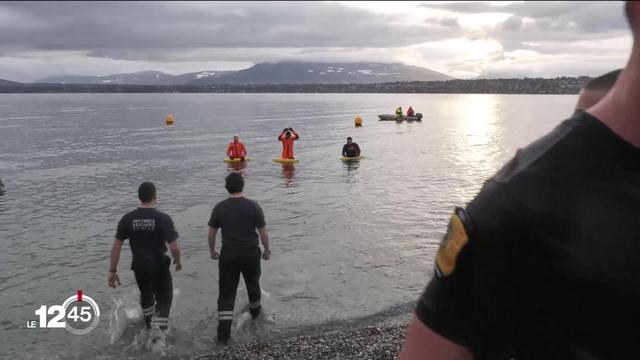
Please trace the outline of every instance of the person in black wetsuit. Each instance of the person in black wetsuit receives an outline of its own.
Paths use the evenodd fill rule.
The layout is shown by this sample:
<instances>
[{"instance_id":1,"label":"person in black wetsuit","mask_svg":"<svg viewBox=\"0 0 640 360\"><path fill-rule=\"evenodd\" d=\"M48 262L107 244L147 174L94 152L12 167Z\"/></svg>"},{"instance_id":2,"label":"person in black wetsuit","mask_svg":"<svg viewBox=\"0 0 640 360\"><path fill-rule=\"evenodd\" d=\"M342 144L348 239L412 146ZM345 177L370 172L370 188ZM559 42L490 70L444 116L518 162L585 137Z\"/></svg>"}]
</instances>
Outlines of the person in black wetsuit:
<instances>
[{"instance_id":1,"label":"person in black wetsuit","mask_svg":"<svg viewBox=\"0 0 640 360\"><path fill-rule=\"evenodd\" d=\"M252 318L256 319L261 311L261 292L259 280L261 275L260 259L268 260L271 254L267 230L263 212L258 203L243 196L244 180L239 173L231 173L226 178L226 188L230 194L228 199L218 203L214 208L208 223L209 227L208 240L212 260L219 260L218 330L217 336L220 343L227 344L230 338L236 294L240 276L244 278L250 303L249 307ZM218 228L222 233L222 246L220 254L216 251L216 239ZM264 254L259 250L257 229L264 248Z\"/></svg>"},{"instance_id":2,"label":"person in black wetsuit","mask_svg":"<svg viewBox=\"0 0 640 360\"><path fill-rule=\"evenodd\" d=\"M400 359L613 359L639 358L640 332L636 331L640 315L640 225L640 108L637 101L640 96L640 3L627 2L626 9L634 35L634 45L629 62L608 94L593 106L577 112L545 136L518 152L496 175L487 181L481 191L466 207L456 209L436 256L433 277L419 300L408 330Z\"/></svg>"},{"instance_id":3,"label":"person in black wetsuit","mask_svg":"<svg viewBox=\"0 0 640 360\"><path fill-rule=\"evenodd\" d=\"M156 209L156 186L150 182L145 182L140 185L138 192L141 203L140 207L124 215L119 222L111 253L108 285L113 288L119 287L120 283L117 268L123 242L128 239L132 251L133 257L131 268L134 272L136 281L140 291L140 301L145 324L147 329L156 328L167 330L172 301L173 289L170 268L171 260L166 254L168 244L174 259L175 271L180 271L182 267L180 256L180 251L177 244L178 233L170 216Z\"/></svg>"},{"instance_id":4,"label":"person in black wetsuit","mask_svg":"<svg viewBox=\"0 0 640 360\"><path fill-rule=\"evenodd\" d=\"M347 142L343 147L342 152L342 156L350 158L355 157L359 157L361 153L361 151L358 145L358 144L353 142L351 137L347 137Z\"/></svg>"}]
</instances>

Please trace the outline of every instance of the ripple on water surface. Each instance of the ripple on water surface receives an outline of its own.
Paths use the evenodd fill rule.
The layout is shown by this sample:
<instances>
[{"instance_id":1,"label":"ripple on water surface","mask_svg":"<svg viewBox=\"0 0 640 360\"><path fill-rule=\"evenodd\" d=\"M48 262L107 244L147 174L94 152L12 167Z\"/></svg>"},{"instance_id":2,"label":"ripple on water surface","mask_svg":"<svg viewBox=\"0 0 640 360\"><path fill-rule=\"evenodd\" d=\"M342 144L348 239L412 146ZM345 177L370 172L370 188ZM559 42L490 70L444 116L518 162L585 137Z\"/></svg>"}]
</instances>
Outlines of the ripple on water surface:
<instances>
[{"instance_id":1,"label":"ripple on water surface","mask_svg":"<svg viewBox=\"0 0 640 360\"><path fill-rule=\"evenodd\" d=\"M206 236L208 216L215 203L225 198L224 177L231 171L241 171L246 179L246 196L259 201L265 213L273 247L272 259L262 264L265 318L253 326L239 313L234 324L236 341L306 332L407 313L431 275L434 255L453 207L468 202L491 174L520 147L549 130L571 112L575 96L316 94L42 94L0 96L0 176L5 187L0 189L0 237L7 240L0 243L0 328L4 329L0 352L12 358L76 357L109 359L157 357L146 349L134 276L128 269L132 257L126 245L120 260L121 289L106 288L108 256L119 217L137 206L136 191L140 181L154 181L158 188L159 208L172 216L180 234L185 268L174 276L175 295L167 355L182 357L213 349L216 327L217 263L209 259ZM82 338L63 331L24 328L39 304L58 304L79 289L96 300L104 313L97 330ZM275 137L285 127L294 127L302 136L295 146L300 163L286 167L270 161L282 151ZM236 132L247 146L252 162L236 168L222 163L227 144ZM394 110L400 104L409 105L426 115L422 123L377 122L377 114ZM340 162L340 150L348 135L361 145L365 159L353 164ZM235 310L241 312L248 300L241 281ZM353 117L359 114L364 120L363 128L353 128ZM163 125L167 112L175 115L175 126ZM533 104L538 113L521 113L521 107Z\"/></svg>"}]
</instances>

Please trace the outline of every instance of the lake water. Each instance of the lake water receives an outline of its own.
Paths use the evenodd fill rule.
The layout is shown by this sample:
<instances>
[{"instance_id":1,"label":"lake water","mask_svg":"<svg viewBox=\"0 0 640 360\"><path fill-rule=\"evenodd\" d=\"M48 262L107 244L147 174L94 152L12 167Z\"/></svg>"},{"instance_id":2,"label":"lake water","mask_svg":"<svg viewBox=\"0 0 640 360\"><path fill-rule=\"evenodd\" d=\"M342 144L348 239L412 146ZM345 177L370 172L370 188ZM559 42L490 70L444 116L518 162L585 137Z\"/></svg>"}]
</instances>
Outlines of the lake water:
<instances>
[{"instance_id":1,"label":"lake water","mask_svg":"<svg viewBox=\"0 0 640 360\"><path fill-rule=\"evenodd\" d=\"M223 178L233 169L222 162L227 144L236 132L247 147L252 161L242 170L246 178L245 196L257 200L265 211L273 252L272 260L262 263L265 317L257 326L243 326L233 337L238 341L314 331L325 326L350 326L374 317L380 319L409 313L432 273L434 255L454 206L466 204L492 174L521 147L553 128L571 113L577 96L505 95L311 94L21 94L0 96L0 175L6 192L0 196L0 353L12 358L156 358L142 347L142 326L128 243L123 249L119 267L123 287L113 290L106 286L109 253L120 216L137 206L137 186L143 181L154 181L158 189L158 208L172 215L180 235L184 269L174 275L175 292L167 357L181 358L212 350L216 331L217 263L210 260L206 237L208 217L215 203L226 198ZM60 304L79 289L99 303L102 315L98 328L86 336L74 336L61 329L27 329L26 322L37 318L33 312L41 305ZM276 137L283 128L292 126L302 136L295 146L300 163L287 168L270 161L282 151ZM422 123L377 122L378 113L392 113L399 104L425 114ZM340 162L340 152L347 136L353 136L366 158L354 165ZM248 303L242 280L235 310ZM176 118L175 126L165 126L163 117L171 112ZM364 118L364 127L354 129L353 120L357 114Z\"/></svg>"}]
</instances>

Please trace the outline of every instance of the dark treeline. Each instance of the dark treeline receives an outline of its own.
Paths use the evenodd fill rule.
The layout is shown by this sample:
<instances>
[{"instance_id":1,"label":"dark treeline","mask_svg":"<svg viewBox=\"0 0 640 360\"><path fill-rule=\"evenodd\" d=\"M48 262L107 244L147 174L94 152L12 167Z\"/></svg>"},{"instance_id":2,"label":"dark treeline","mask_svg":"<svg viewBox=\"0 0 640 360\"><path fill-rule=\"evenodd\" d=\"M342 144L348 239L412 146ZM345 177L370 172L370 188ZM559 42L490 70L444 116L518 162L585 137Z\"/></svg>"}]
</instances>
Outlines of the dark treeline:
<instances>
[{"instance_id":1,"label":"dark treeline","mask_svg":"<svg viewBox=\"0 0 640 360\"><path fill-rule=\"evenodd\" d=\"M79 84L21 84L0 86L0 93L466 93L489 94L577 94L581 88L591 77L577 77L502 79L455 80L443 81L421 81L366 84L266 84L228 85L212 85L204 86L182 85L157 85Z\"/></svg>"}]
</instances>

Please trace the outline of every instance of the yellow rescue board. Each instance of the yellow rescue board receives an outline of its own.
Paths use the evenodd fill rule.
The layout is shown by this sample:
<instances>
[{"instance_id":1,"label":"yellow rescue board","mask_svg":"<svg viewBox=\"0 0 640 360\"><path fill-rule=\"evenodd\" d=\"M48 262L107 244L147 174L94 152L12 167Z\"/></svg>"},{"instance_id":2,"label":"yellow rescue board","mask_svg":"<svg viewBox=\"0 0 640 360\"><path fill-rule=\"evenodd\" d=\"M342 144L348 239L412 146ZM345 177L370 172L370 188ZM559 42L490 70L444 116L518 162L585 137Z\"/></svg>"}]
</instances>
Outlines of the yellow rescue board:
<instances>
[{"instance_id":1,"label":"yellow rescue board","mask_svg":"<svg viewBox=\"0 0 640 360\"><path fill-rule=\"evenodd\" d=\"M341 157L341 160L344 161L356 161L366 158L362 156L357 156L359 157Z\"/></svg>"},{"instance_id":2,"label":"yellow rescue board","mask_svg":"<svg viewBox=\"0 0 640 360\"><path fill-rule=\"evenodd\" d=\"M226 163L238 163L242 162L242 159L240 158L231 159L229 158L225 158L224 161ZM249 157L245 157L244 161L250 161L251 159Z\"/></svg>"},{"instance_id":3,"label":"yellow rescue board","mask_svg":"<svg viewBox=\"0 0 640 360\"><path fill-rule=\"evenodd\" d=\"M289 159L275 158L271 160L275 161L273 162L284 164L292 164L297 163L300 161L297 159Z\"/></svg>"}]
</instances>

